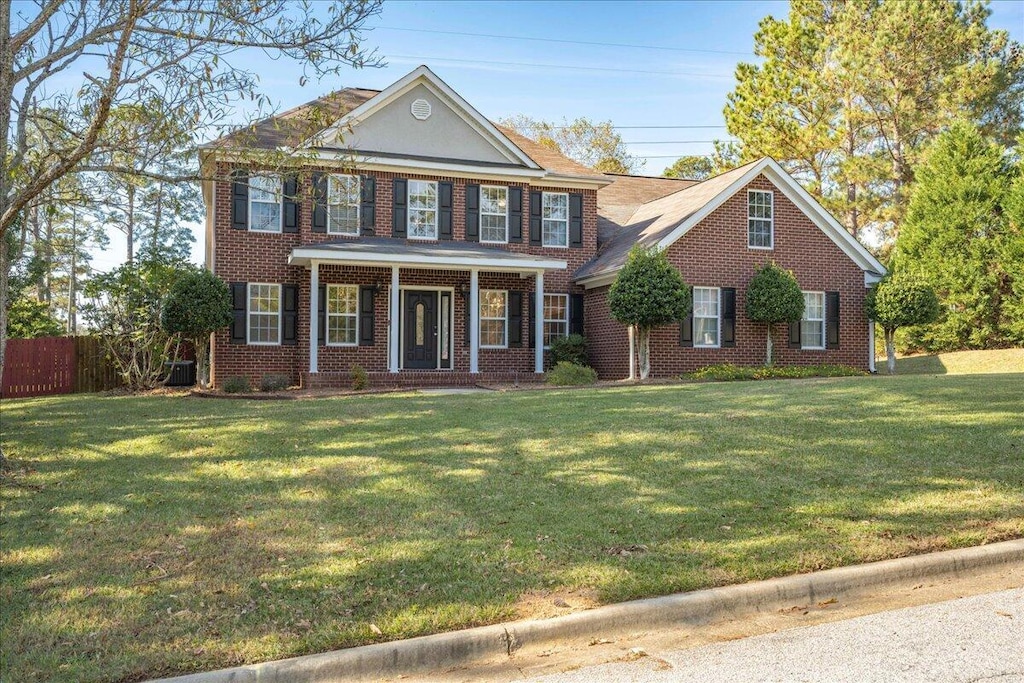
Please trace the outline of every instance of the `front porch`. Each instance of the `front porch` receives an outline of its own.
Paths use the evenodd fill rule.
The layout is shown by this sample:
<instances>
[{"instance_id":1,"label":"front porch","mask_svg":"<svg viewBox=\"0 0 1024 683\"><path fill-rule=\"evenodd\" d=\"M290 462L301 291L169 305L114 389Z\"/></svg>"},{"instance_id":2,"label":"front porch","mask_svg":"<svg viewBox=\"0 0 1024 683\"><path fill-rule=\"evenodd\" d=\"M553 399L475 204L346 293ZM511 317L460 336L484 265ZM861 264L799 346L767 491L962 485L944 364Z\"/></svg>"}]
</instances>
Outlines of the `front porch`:
<instances>
[{"instance_id":1,"label":"front porch","mask_svg":"<svg viewBox=\"0 0 1024 683\"><path fill-rule=\"evenodd\" d=\"M513 383L539 380L544 371L544 347L533 340L544 340L545 270L566 270L566 262L495 247L458 243L415 242L386 238L364 238L304 246L293 250L288 263L308 269L308 331L300 343L308 345L308 367L299 369L302 387L343 387L351 385L351 366L361 365L375 386L470 386L480 382ZM349 343L337 343L337 302L328 289L344 284L360 286L350 290L349 300L358 295L358 332L348 327Z\"/></svg>"}]
</instances>

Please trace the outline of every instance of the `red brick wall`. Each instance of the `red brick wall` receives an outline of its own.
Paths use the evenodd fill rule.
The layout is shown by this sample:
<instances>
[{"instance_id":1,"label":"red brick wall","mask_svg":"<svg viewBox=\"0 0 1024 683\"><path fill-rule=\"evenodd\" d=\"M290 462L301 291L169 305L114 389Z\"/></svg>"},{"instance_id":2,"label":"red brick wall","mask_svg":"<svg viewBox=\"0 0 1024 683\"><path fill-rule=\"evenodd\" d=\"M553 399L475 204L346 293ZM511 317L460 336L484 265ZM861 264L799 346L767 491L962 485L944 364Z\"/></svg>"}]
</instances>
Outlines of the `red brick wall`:
<instances>
[{"instance_id":1,"label":"red brick wall","mask_svg":"<svg viewBox=\"0 0 1024 683\"><path fill-rule=\"evenodd\" d=\"M218 386L228 377L245 376L256 386L264 373L287 374L297 383L300 372L308 370L308 344L309 270L286 265L293 248L310 243L360 238L311 232L312 205L308 170L300 176L300 202L299 233L262 233L231 229L231 200L230 165L221 164L218 169L221 181L216 183L214 272L226 282L261 282L299 285L298 342L296 346L258 346L230 343L227 329L214 335L211 359L213 383ZM319 347L318 364L320 371L346 371L356 362L369 371L387 370L387 330L389 269L322 266L320 283L383 284L375 298L375 345L359 347ZM583 194L584 244L582 248L544 248L529 245L529 184L519 184L523 189L523 243L485 246L568 262L567 270L545 272L545 291L549 293L583 292L571 282L571 275L596 253L596 190L544 187L543 191L579 193ZM376 237L391 237L392 218L392 182L395 177L453 182L453 237L457 242L465 239L465 184L480 182L456 177L371 172L376 178ZM454 306L455 370L469 371L469 352L464 342L465 299L458 291L461 284L469 281L469 272L405 269L401 273L401 284L455 288ZM480 349L480 371L533 371L533 350L524 346L528 338L528 297L524 296L523 328L523 349ZM534 278L512 274L480 273L480 287L528 292L534 291Z\"/></svg>"},{"instance_id":2,"label":"red brick wall","mask_svg":"<svg viewBox=\"0 0 1024 683\"><path fill-rule=\"evenodd\" d=\"M682 348L678 324L654 330L651 341L652 376L671 376L711 364L728 363L759 366L765 359L766 330L764 325L751 322L745 316L745 290L756 269L770 261L794 272L802 290L840 292L840 348L823 350L789 349L787 325L779 325L773 332L775 362L782 365L843 364L864 369L868 368L868 325L863 306L865 294L863 271L775 186L762 175L753 180L747 188L774 190L774 249L756 250L747 248L747 192L742 189L668 248L668 256L689 285L736 288L736 345L732 348ZM600 287L586 292L586 332L590 341L592 362L602 378L622 378L628 374L628 342L626 328L611 318L607 302L608 287Z\"/></svg>"}]
</instances>

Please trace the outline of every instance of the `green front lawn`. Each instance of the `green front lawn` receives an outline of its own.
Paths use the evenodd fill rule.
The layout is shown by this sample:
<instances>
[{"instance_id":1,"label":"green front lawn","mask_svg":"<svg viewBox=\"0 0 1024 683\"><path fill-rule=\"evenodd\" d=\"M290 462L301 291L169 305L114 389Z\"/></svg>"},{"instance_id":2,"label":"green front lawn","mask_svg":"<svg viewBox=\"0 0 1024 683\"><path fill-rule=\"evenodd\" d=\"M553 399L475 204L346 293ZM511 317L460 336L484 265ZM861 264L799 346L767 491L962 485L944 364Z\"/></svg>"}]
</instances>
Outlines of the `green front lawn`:
<instances>
[{"instance_id":1,"label":"green front lawn","mask_svg":"<svg viewBox=\"0 0 1024 683\"><path fill-rule=\"evenodd\" d=\"M977 374L1000 373L1024 373L1024 348L964 351L902 357L897 357L896 374ZM885 357L876 362L880 372L885 372Z\"/></svg>"},{"instance_id":2,"label":"green front lawn","mask_svg":"<svg viewBox=\"0 0 1024 683\"><path fill-rule=\"evenodd\" d=\"M296 401L215 400L179 397L75 396L2 402L0 417L6 449L27 472L3 483L0 558L0 679L14 681L125 681L271 659L418 635L593 605L1024 536L1024 374L973 376L872 377L443 396L387 395Z\"/></svg>"}]
</instances>

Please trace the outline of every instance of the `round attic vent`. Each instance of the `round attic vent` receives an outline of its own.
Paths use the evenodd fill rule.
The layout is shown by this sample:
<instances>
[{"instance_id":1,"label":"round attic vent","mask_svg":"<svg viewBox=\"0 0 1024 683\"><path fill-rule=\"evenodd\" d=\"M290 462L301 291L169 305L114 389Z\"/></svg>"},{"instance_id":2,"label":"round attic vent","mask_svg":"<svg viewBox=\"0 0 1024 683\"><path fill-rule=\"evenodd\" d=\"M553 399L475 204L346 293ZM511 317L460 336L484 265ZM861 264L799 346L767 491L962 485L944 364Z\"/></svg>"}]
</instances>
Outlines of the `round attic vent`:
<instances>
[{"instance_id":1,"label":"round attic vent","mask_svg":"<svg viewBox=\"0 0 1024 683\"><path fill-rule=\"evenodd\" d=\"M426 120L431 114L432 109L430 103L426 100L421 98L414 101L411 106L411 112L414 118L421 121Z\"/></svg>"}]
</instances>

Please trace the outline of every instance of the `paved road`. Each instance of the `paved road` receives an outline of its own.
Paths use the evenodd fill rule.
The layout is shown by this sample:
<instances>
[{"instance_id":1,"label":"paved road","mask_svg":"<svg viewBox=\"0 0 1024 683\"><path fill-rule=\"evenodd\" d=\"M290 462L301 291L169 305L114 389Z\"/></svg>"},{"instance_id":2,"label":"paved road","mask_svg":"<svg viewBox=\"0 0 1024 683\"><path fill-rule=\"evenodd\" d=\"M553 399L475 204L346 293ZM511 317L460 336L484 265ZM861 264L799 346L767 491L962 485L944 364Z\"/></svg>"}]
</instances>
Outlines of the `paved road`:
<instances>
[{"instance_id":1,"label":"paved road","mask_svg":"<svg viewBox=\"0 0 1024 683\"><path fill-rule=\"evenodd\" d=\"M684 650L650 652L632 661L607 664L530 679L536 683L666 682L723 683L755 681L888 683L893 682L953 682L1024 683L1024 589L1014 589L934 604L897 610L841 621Z\"/></svg>"}]
</instances>

